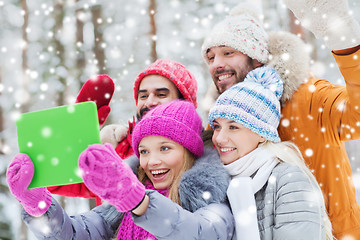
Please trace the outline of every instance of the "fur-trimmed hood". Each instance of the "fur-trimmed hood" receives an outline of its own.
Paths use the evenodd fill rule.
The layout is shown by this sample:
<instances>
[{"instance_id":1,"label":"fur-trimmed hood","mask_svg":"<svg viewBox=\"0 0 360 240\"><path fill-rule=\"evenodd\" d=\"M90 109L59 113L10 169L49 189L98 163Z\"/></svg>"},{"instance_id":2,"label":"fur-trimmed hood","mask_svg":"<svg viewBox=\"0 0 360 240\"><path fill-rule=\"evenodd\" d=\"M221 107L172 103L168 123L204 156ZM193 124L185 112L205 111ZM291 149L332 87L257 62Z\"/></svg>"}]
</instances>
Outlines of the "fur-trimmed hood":
<instances>
[{"instance_id":1,"label":"fur-trimmed hood","mask_svg":"<svg viewBox=\"0 0 360 240\"><path fill-rule=\"evenodd\" d=\"M192 212L196 211L196 210L212 203L221 203L225 202L227 197L226 192L230 181L230 177L224 167L216 150L211 147L205 147L203 156L195 160L194 166L190 169L183 173L179 186L179 194L182 207Z\"/></svg>"},{"instance_id":2,"label":"fur-trimmed hood","mask_svg":"<svg viewBox=\"0 0 360 240\"><path fill-rule=\"evenodd\" d=\"M281 77L284 83L284 87L283 94L280 100L283 106L292 96L302 83L304 83L308 78L310 67L309 65L310 61L310 55L305 43L301 39L295 35L288 32L281 31L277 32L269 32L269 59L266 65L272 67L277 70Z\"/></svg>"}]
</instances>

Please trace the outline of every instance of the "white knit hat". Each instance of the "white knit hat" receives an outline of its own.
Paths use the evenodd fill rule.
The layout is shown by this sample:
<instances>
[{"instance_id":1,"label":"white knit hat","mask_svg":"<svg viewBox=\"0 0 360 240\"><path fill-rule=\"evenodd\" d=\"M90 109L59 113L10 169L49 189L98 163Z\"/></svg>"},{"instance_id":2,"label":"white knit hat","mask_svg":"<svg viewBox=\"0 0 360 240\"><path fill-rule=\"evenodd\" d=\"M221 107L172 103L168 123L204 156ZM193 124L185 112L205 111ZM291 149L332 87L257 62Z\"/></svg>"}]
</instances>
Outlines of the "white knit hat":
<instances>
[{"instance_id":1,"label":"white knit hat","mask_svg":"<svg viewBox=\"0 0 360 240\"><path fill-rule=\"evenodd\" d=\"M208 49L215 46L224 46L231 47L262 63L266 63L268 59L268 37L264 29L261 25L260 16L260 11L253 4L246 2L238 5L231 10L229 16L222 21L215 25L210 34L206 37L202 47L202 52L203 56L207 62L206 54Z\"/></svg>"}]
</instances>

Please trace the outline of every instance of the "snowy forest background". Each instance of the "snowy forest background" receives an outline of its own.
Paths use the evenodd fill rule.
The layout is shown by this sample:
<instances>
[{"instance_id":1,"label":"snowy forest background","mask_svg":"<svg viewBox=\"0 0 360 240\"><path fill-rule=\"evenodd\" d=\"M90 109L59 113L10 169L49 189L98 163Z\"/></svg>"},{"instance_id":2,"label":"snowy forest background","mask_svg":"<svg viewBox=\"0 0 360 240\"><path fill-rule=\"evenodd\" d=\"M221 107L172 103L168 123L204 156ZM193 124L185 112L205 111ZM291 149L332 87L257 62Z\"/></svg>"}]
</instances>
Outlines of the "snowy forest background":
<instances>
[{"instance_id":1,"label":"snowy forest background","mask_svg":"<svg viewBox=\"0 0 360 240\"><path fill-rule=\"evenodd\" d=\"M212 81L200 53L201 45L205 36L214 24L223 19L240 0L106 0L102 1L92 0L50 0L46 1L36 0L0 0L0 239L35 239L28 231L20 218L20 205L9 192L5 178L6 168L18 150L15 120L21 113L74 103L77 93L86 80L99 74L108 74L116 83L116 90L110 106L112 111L106 123L126 123L135 112L133 96L133 81L138 73L157 58L167 58L181 62L193 72L198 82L199 113L203 116L204 124L206 120L206 104L205 95ZM314 39L313 35L299 25L294 17L279 0L263 0L264 26L269 31L284 30L299 34L308 43L312 58L312 70L317 77L322 77L338 84L345 84L333 58L322 42ZM360 152L357 141L351 141L346 144L354 175L354 182L360 193ZM70 214L76 214L87 210L94 206L94 202L83 199L56 197ZM348 0L353 14L360 22L360 0Z\"/></svg>"}]
</instances>

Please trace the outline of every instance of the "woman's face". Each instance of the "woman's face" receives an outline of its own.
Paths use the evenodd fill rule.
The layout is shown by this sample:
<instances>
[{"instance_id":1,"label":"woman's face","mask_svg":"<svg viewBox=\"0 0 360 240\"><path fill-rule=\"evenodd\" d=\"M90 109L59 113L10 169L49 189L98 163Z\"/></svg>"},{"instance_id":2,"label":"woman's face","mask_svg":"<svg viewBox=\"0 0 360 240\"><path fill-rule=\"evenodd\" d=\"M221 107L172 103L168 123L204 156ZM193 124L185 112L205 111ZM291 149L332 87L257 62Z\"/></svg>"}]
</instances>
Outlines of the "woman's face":
<instances>
[{"instance_id":1,"label":"woman's face","mask_svg":"<svg viewBox=\"0 0 360 240\"><path fill-rule=\"evenodd\" d=\"M138 149L140 154L140 165L144 170L146 174L153 184L155 188L161 190L165 189L169 189L172 184L177 176L179 175L184 163L186 149L181 145L176 142L164 137L160 136L147 136L140 141Z\"/></svg>"},{"instance_id":2,"label":"woman's face","mask_svg":"<svg viewBox=\"0 0 360 240\"><path fill-rule=\"evenodd\" d=\"M242 157L249 153L258 147L259 143L266 141L264 138L253 132L249 129L238 123L232 120L222 118L214 119L214 132L212 140L220 156L221 161L225 164L229 164Z\"/></svg>"}]
</instances>

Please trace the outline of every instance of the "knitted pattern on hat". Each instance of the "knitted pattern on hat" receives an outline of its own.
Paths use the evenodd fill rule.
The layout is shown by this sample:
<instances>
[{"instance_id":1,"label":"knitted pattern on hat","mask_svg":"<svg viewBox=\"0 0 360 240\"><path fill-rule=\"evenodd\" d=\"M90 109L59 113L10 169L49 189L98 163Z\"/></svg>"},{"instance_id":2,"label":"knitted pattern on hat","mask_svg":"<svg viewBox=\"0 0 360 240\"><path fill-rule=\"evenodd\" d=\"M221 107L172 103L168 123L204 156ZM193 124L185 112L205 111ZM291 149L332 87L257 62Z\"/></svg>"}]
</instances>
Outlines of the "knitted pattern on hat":
<instances>
[{"instance_id":1,"label":"knitted pattern on hat","mask_svg":"<svg viewBox=\"0 0 360 240\"><path fill-rule=\"evenodd\" d=\"M187 101L180 100L176 100L169 103L162 104L149 111L135 127L132 136L132 145L135 153L139 158L138 146L143 137L154 135L157 136L162 136L172 140L178 143L186 148L197 157L201 156L203 153L203 142L201 138L202 126L202 122L200 117L197 113L194 105Z\"/></svg>"},{"instance_id":2,"label":"knitted pattern on hat","mask_svg":"<svg viewBox=\"0 0 360 240\"><path fill-rule=\"evenodd\" d=\"M137 240L148 240L157 239L153 235L142 228L134 224L130 212L126 212L122 220L118 235L118 240L130 240L128 239ZM153 185L152 185L150 181L145 182L145 188L155 190L155 189ZM156 190L157 191L164 196L168 197L169 190Z\"/></svg>"},{"instance_id":3,"label":"knitted pattern on hat","mask_svg":"<svg viewBox=\"0 0 360 240\"><path fill-rule=\"evenodd\" d=\"M187 100L193 103L196 108L197 106L197 82L193 74L181 64L172 60L158 59L154 63L150 64L147 68L138 75L135 81L134 86L134 96L136 104L138 100L138 92L140 83L145 76L152 75L159 75L165 77L175 84L185 100Z\"/></svg>"},{"instance_id":4,"label":"knitted pattern on hat","mask_svg":"<svg viewBox=\"0 0 360 240\"><path fill-rule=\"evenodd\" d=\"M235 85L220 95L215 104L210 110L209 115L209 123L213 129L214 127L213 121L219 118L223 118L232 120L240 124L268 140L274 142L280 142L280 139L277 130L280 120L280 100L283 90L283 83L278 73L273 68L267 67L261 67L249 72L244 81Z\"/></svg>"},{"instance_id":5,"label":"knitted pattern on hat","mask_svg":"<svg viewBox=\"0 0 360 240\"><path fill-rule=\"evenodd\" d=\"M208 63L207 52L211 47L222 46L231 47L253 59L255 59L262 63L266 63L268 59L268 36L261 24L260 17L260 13L252 3L241 3L232 9L229 16L222 21L215 25L210 34L206 37L202 47L202 55Z\"/></svg>"}]
</instances>

